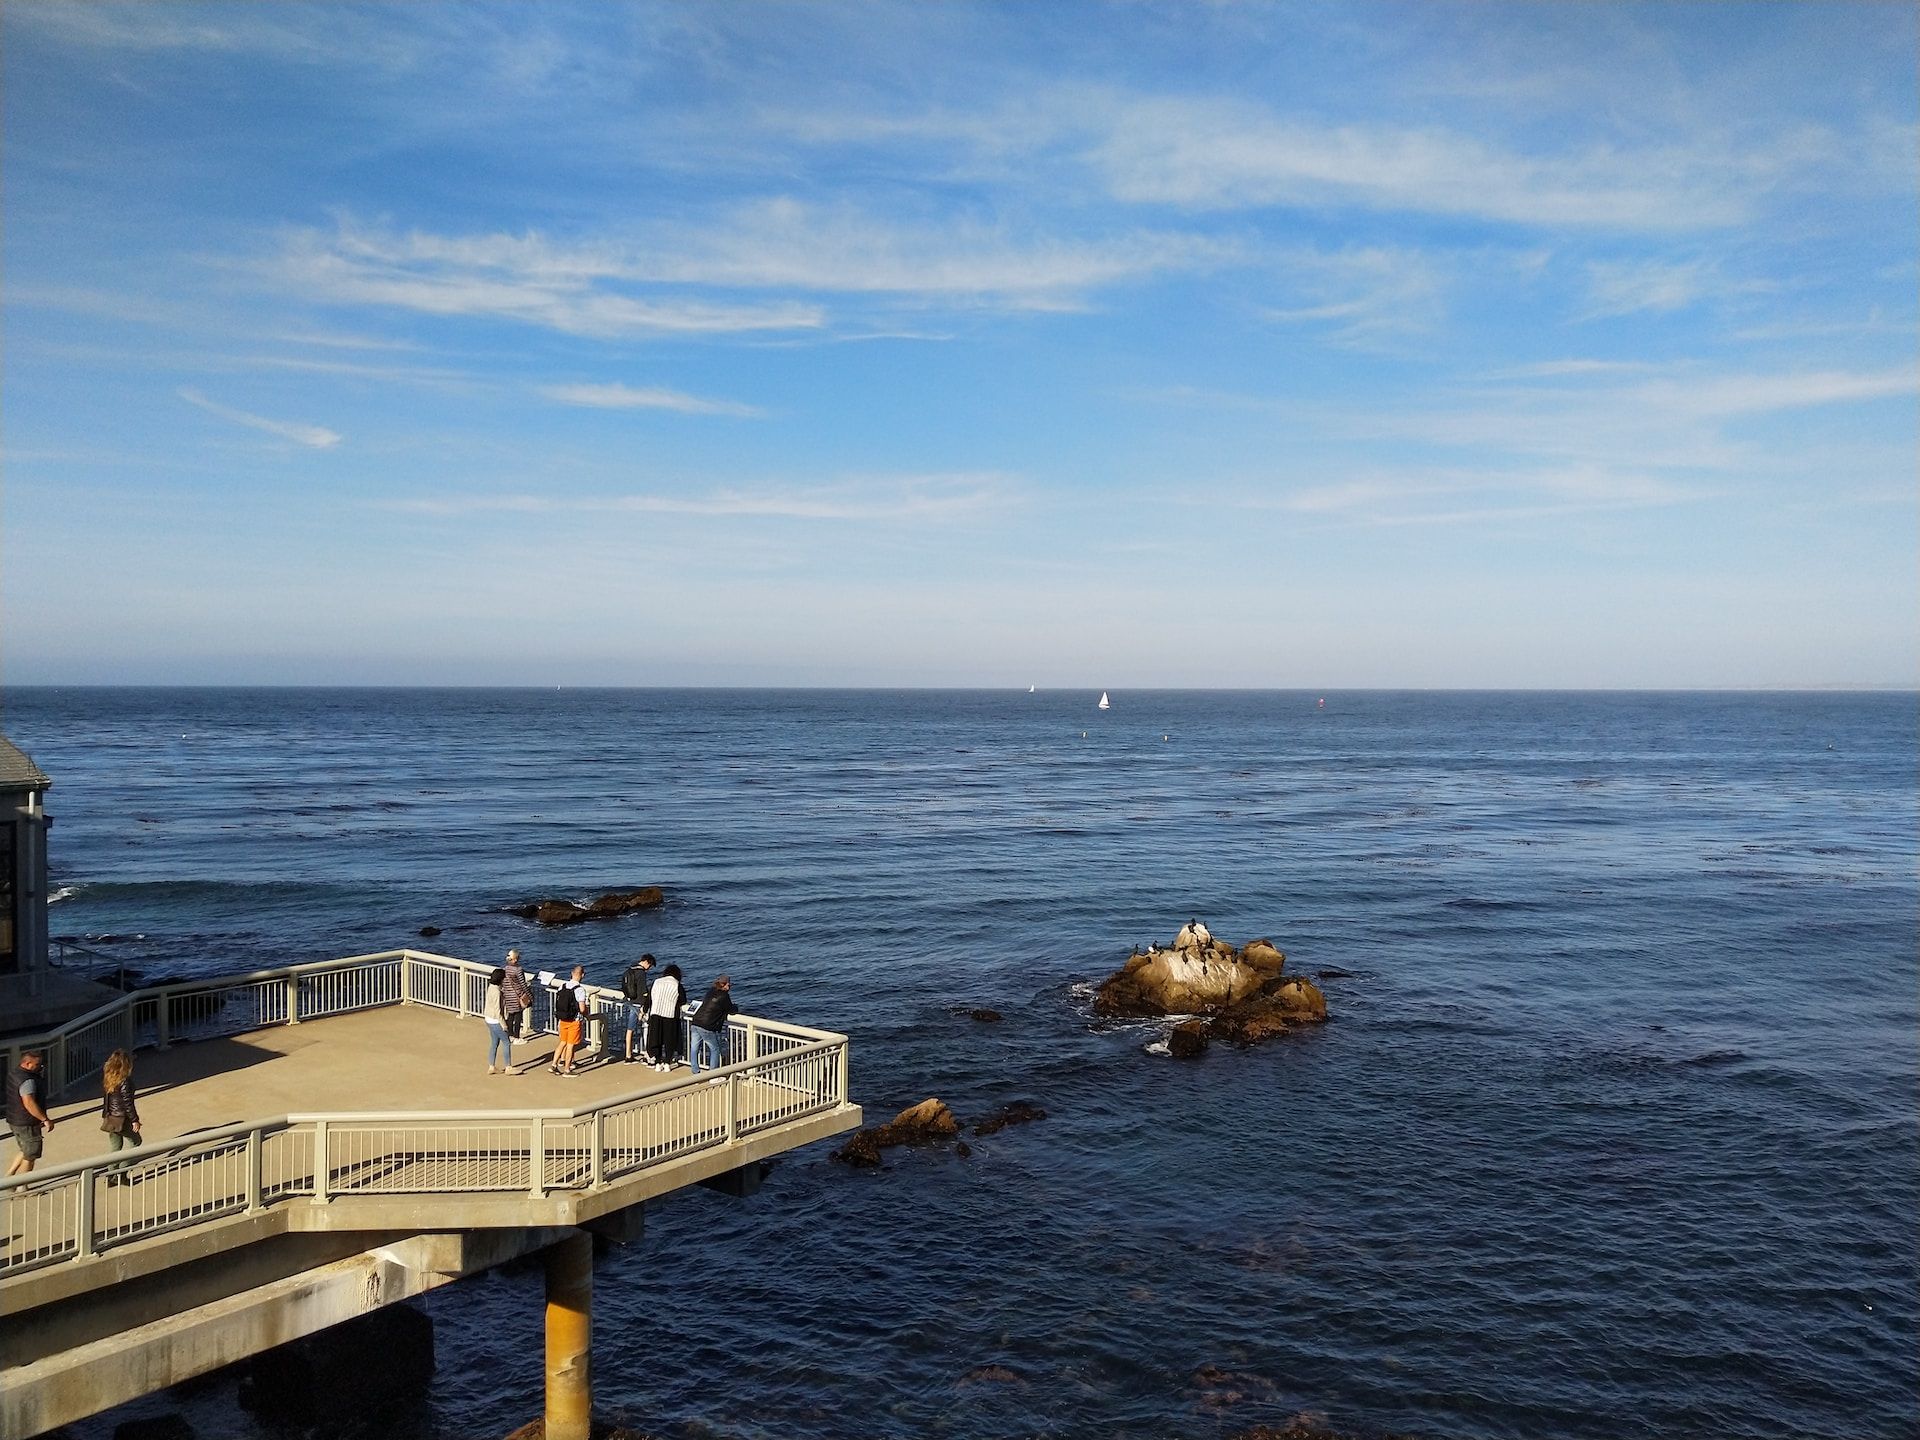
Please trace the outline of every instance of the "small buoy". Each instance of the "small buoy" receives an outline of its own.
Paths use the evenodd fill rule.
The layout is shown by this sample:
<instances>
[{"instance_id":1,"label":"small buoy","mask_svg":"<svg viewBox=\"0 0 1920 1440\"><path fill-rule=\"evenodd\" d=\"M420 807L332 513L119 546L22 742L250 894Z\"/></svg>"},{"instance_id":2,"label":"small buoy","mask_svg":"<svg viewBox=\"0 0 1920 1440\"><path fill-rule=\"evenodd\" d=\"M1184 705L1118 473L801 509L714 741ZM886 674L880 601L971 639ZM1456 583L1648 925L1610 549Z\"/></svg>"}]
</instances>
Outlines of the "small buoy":
<instances>
[{"instance_id":1,"label":"small buoy","mask_svg":"<svg viewBox=\"0 0 1920 1440\"><path fill-rule=\"evenodd\" d=\"M1324 708L1326 703L1324 696L1317 701L1318 708Z\"/></svg>"},{"instance_id":2,"label":"small buoy","mask_svg":"<svg viewBox=\"0 0 1920 1440\"><path fill-rule=\"evenodd\" d=\"M1170 740L1170 736L1166 734L1163 734L1163 742L1166 742Z\"/></svg>"},{"instance_id":3,"label":"small buoy","mask_svg":"<svg viewBox=\"0 0 1920 1440\"><path fill-rule=\"evenodd\" d=\"M1082 738L1087 738L1087 732L1083 730L1082 734Z\"/></svg>"}]
</instances>

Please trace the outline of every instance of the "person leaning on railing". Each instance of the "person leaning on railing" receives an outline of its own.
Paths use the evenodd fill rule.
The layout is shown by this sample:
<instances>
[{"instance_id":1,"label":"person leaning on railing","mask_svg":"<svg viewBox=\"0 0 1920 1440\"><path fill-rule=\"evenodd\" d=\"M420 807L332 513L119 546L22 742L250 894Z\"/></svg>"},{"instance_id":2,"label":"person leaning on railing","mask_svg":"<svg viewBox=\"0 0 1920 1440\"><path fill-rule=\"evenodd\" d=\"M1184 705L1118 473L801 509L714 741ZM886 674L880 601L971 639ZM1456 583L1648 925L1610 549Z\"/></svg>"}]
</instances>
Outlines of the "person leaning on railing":
<instances>
[{"instance_id":1,"label":"person leaning on railing","mask_svg":"<svg viewBox=\"0 0 1920 1440\"><path fill-rule=\"evenodd\" d=\"M654 980L651 987L646 1039L646 1060L654 1070L664 1073L670 1071L678 1056L679 1018L683 997L680 967L671 961Z\"/></svg>"},{"instance_id":2,"label":"person leaning on railing","mask_svg":"<svg viewBox=\"0 0 1920 1440\"><path fill-rule=\"evenodd\" d=\"M645 1028L650 1002L650 989L655 958L651 953L643 953L638 960L623 973L620 984L625 1003L622 1007L621 1025L624 1041L624 1063L634 1063L638 1058L635 1053L636 1035L645 1049Z\"/></svg>"},{"instance_id":3,"label":"person leaning on railing","mask_svg":"<svg viewBox=\"0 0 1920 1440\"><path fill-rule=\"evenodd\" d=\"M705 996L690 1018L690 1072L696 1076L704 1068L717 1069L725 1066L727 1053L726 1034L728 1020L735 1010L731 995L730 977L722 973L713 983Z\"/></svg>"}]
</instances>

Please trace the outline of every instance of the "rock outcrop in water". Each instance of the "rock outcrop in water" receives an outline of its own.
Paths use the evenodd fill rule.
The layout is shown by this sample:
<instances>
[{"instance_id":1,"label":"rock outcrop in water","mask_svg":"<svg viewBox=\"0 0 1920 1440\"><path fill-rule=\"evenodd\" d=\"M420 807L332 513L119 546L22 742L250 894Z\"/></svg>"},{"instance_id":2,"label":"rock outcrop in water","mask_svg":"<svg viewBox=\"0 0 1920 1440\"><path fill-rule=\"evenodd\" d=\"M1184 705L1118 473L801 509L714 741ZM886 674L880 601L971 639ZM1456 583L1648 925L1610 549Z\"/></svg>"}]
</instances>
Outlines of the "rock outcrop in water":
<instances>
[{"instance_id":1,"label":"rock outcrop in water","mask_svg":"<svg viewBox=\"0 0 1920 1440\"><path fill-rule=\"evenodd\" d=\"M613 918L641 910L659 907L664 903L664 894L660 887L648 886L633 891L606 893L586 905L565 899L546 899L508 907L507 913L545 925L566 926L594 919Z\"/></svg>"},{"instance_id":2,"label":"rock outcrop in water","mask_svg":"<svg viewBox=\"0 0 1920 1440\"><path fill-rule=\"evenodd\" d=\"M1171 948L1148 947L1100 985L1093 1004L1096 1014L1117 1017L1188 1015L1206 1017L1203 1032L1190 1025L1178 1026L1180 1056L1201 1054L1208 1039L1239 1045L1252 1044L1300 1025L1327 1019L1324 995L1310 979L1285 974L1286 956L1267 939L1255 939L1238 949L1214 937L1198 923L1183 927Z\"/></svg>"},{"instance_id":3,"label":"rock outcrop in water","mask_svg":"<svg viewBox=\"0 0 1920 1440\"><path fill-rule=\"evenodd\" d=\"M856 1167L872 1167L880 1164L881 1150L898 1145L950 1139L958 1134L959 1126L949 1107L937 1098L930 1098L901 1112L888 1124L861 1130L830 1156L833 1160Z\"/></svg>"},{"instance_id":4,"label":"rock outcrop in water","mask_svg":"<svg viewBox=\"0 0 1920 1440\"><path fill-rule=\"evenodd\" d=\"M875 1167L881 1163L881 1151L898 1145L956 1141L952 1152L962 1159L973 1153L964 1140L958 1140L961 1124L946 1104L934 1097L904 1110L887 1124L860 1130L830 1156L831 1160L856 1167ZM975 1137L990 1136L1009 1126L1026 1124L1045 1119L1048 1112L1028 1100L1015 1100L977 1122L971 1130Z\"/></svg>"}]
</instances>

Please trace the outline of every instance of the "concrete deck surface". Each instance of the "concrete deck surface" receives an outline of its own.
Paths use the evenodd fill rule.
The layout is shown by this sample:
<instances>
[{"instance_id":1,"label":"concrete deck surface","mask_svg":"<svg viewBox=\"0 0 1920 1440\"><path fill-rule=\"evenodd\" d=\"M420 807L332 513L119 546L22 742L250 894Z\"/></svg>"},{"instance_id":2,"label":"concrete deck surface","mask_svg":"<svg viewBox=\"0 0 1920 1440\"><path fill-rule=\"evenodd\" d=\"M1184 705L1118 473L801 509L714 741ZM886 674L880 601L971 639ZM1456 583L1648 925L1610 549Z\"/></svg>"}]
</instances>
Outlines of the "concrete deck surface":
<instances>
[{"instance_id":1,"label":"concrete deck surface","mask_svg":"<svg viewBox=\"0 0 1920 1440\"><path fill-rule=\"evenodd\" d=\"M155 1143L193 1131L249 1120L308 1111L408 1110L435 1111L571 1108L631 1092L660 1088L688 1074L684 1064L663 1075L641 1064L605 1063L589 1050L585 1067L573 1078L555 1077L547 1068L557 1040L546 1035L514 1044L514 1074L487 1075L485 1022L423 1006L405 1004L136 1053L133 1078L145 1143ZM97 1076L50 1109L57 1128L45 1138L44 1166L107 1152L107 1136L99 1130L100 1088ZM10 1138L4 1145L9 1161L15 1152Z\"/></svg>"}]
</instances>

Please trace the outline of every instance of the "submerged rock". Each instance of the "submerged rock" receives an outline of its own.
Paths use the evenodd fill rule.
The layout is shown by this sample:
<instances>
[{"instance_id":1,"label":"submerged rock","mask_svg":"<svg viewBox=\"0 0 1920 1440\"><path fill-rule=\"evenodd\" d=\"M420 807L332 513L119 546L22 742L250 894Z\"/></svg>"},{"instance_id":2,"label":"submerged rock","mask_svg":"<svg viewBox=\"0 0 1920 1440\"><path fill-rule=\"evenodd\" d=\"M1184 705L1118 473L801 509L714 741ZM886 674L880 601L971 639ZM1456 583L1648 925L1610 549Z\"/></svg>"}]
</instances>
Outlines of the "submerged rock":
<instances>
[{"instance_id":1,"label":"submerged rock","mask_svg":"<svg viewBox=\"0 0 1920 1440\"><path fill-rule=\"evenodd\" d=\"M507 907L507 913L548 926L565 926L593 919L613 918L640 910L655 908L664 903L664 893L660 887L649 886L627 892L611 892L600 896L585 906L568 899L546 899Z\"/></svg>"},{"instance_id":2,"label":"submerged rock","mask_svg":"<svg viewBox=\"0 0 1920 1440\"><path fill-rule=\"evenodd\" d=\"M1213 937L1198 924L1183 927L1174 947L1133 954L1121 969L1101 983L1093 1004L1097 1014L1120 1017L1192 1015L1207 1019L1178 1026L1168 1040L1170 1053L1188 1057L1199 1054L1208 1038L1239 1045L1251 1044L1299 1025L1327 1019L1324 996L1312 980L1285 974L1286 955L1268 939L1255 939L1238 949Z\"/></svg>"},{"instance_id":3,"label":"submerged rock","mask_svg":"<svg viewBox=\"0 0 1920 1440\"><path fill-rule=\"evenodd\" d=\"M1168 1035L1169 1054L1176 1058L1196 1058L1207 1049L1209 1041L1208 1027L1205 1021L1193 1020L1176 1025Z\"/></svg>"},{"instance_id":4,"label":"submerged rock","mask_svg":"<svg viewBox=\"0 0 1920 1440\"><path fill-rule=\"evenodd\" d=\"M977 1022L984 1023L993 1023L998 1022L1003 1018L1000 1012L987 1008L977 1008L968 1011L970 1018Z\"/></svg>"},{"instance_id":5,"label":"submerged rock","mask_svg":"<svg viewBox=\"0 0 1920 1440\"><path fill-rule=\"evenodd\" d=\"M880 1164L882 1150L900 1145L950 1139L958 1134L959 1126L948 1106L936 1098L930 1098L901 1112L887 1124L861 1130L830 1156L831 1160L857 1167L872 1167Z\"/></svg>"},{"instance_id":6,"label":"submerged rock","mask_svg":"<svg viewBox=\"0 0 1920 1440\"><path fill-rule=\"evenodd\" d=\"M1047 1118L1047 1111L1032 1103L1021 1099L1002 1106L1000 1110L976 1123L972 1128L972 1133L976 1138L991 1135L1008 1126L1029 1123Z\"/></svg>"}]
</instances>

